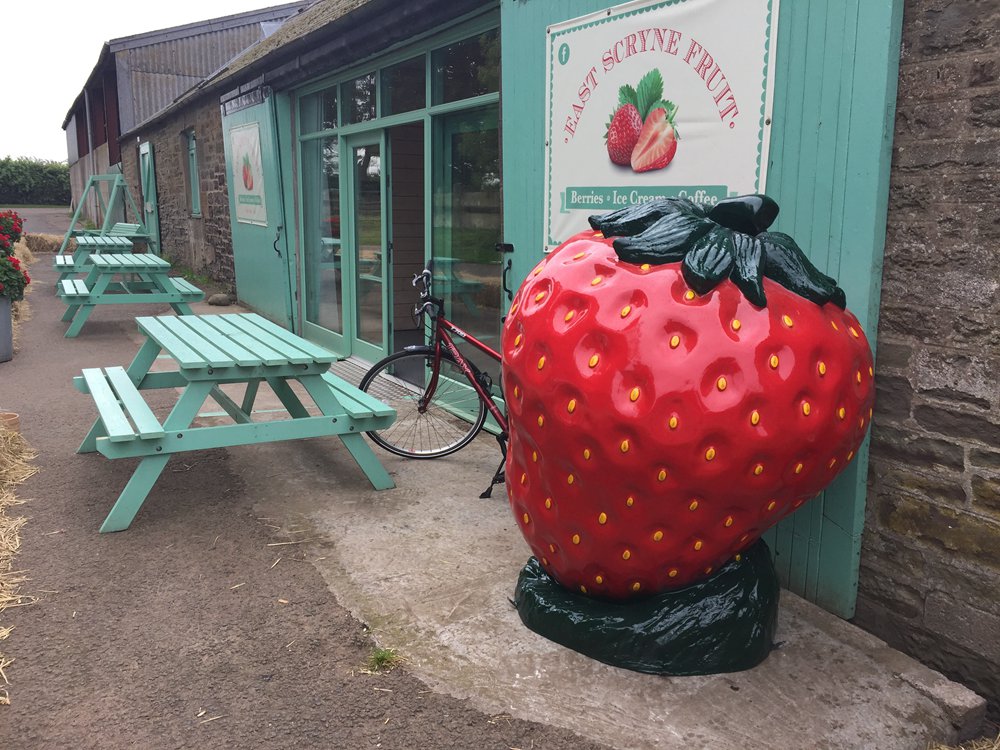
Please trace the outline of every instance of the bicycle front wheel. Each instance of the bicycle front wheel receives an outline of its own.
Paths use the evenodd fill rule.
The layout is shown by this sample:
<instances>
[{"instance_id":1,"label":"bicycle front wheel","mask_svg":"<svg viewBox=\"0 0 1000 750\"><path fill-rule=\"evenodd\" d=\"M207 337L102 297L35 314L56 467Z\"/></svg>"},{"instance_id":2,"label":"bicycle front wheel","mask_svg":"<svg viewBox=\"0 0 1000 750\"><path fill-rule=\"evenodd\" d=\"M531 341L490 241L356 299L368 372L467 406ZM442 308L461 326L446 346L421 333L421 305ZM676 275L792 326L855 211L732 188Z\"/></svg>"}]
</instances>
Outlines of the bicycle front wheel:
<instances>
[{"instance_id":1,"label":"bicycle front wheel","mask_svg":"<svg viewBox=\"0 0 1000 750\"><path fill-rule=\"evenodd\" d=\"M458 451L474 439L486 420L487 408L454 359L446 353L441 354L436 388L430 401L421 409L419 405L434 372L435 360L433 351L399 351L376 363L361 380L360 388L395 409L397 414L396 420L388 427L366 433L376 444L393 453L405 457L423 459L442 457Z\"/></svg>"}]
</instances>

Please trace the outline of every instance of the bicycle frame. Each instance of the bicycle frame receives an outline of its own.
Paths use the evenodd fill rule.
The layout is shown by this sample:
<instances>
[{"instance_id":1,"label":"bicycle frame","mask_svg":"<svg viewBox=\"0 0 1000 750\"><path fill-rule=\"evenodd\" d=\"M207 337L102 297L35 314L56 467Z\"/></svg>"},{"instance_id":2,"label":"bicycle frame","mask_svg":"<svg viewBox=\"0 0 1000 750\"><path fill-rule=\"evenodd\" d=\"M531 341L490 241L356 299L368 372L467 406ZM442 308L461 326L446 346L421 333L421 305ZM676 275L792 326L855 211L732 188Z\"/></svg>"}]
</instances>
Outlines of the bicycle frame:
<instances>
[{"instance_id":1,"label":"bicycle frame","mask_svg":"<svg viewBox=\"0 0 1000 750\"><path fill-rule=\"evenodd\" d=\"M502 359L500 354L468 332L453 323L439 312L433 315L433 326L432 343L436 363L440 360L442 347L452 356L467 379L500 427L504 440L508 433L508 423L506 417L480 382L471 364L457 346L452 336L456 336L499 363ZM436 389L439 370L436 366L420 402L422 406L430 401Z\"/></svg>"}]
</instances>

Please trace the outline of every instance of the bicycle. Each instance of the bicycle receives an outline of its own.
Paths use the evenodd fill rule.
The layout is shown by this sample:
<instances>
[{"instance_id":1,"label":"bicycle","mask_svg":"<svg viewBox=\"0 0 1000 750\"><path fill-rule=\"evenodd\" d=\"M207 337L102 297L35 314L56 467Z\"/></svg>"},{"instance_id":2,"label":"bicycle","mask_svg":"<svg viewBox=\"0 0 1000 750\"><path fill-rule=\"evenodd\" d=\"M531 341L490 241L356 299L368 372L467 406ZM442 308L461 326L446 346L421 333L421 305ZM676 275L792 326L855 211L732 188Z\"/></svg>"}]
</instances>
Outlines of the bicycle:
<instances>
[{"instance_id":1,"label":"bicycle","mask_svg":"<svg viewBox=\"0 0 1000 750\"><path fill-rule=\"evenodd\" d=\"M502 355L447 318L444 313L444 300L432 296L432 270L428 268L413 277L413 286L419 289L419 299L413 310L414 321L419 326L425 316L430 322L429 343L405 347L374 364L363 377L359 388L395 408L397 419L387 428L366 433L377 445L399 456L418 459L430 459L450 455L468 445L483 428L489 414L501 429L497 437L503 457L489 487L480 496L484 498L490 497L493 486L503 482L508 428L507 416L493 398L492 376L480 369L460 351L453 337L457 337L499 363Z\"/></svg>"}]
</instances>

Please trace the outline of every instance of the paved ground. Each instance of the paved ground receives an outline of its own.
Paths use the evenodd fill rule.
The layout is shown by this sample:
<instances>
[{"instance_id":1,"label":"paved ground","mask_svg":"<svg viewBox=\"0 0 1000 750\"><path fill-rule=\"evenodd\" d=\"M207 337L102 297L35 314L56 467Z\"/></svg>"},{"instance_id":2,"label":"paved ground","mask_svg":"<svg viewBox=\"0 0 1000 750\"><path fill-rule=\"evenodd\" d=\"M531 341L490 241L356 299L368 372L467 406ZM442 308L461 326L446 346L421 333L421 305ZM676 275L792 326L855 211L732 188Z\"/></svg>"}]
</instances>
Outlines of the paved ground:
<instances>
[{"instance_id":1,"label":"paved ground","mask_svg":"<svg viewBox=\"0 0 1000 750\"><path fill-rule=\"evenodd\" d=\"M14 210L25 220L24 229L25 233L65 235L73 213L69 207L53 206L55 207L37 207L33 208L15 207ZM5 210L10 206L0 206L0 211Z\"/></svg>"},{"instance_id":2,"label":"paved ground","mask_svg":"<svg viewBox=\"0 0 1000 750\"><path fill-rule=\"evenodd\" d=\"M250 748L837 748L922 749L932 740L953 740L981 717L982 703L974 695L848 624L783 591L778 637L782 645L760 667L744 673L682 679L640 675L594 662L526 631L507 601L528 553L502 496L482 502L477 495L496 464L496 444L486 436L455 457L426 463L381 455L398 488L374 493L336 438L240 448L173 459L129 531L101 536L96 531L134 464L73 453L94 414L88 398L70 388L70 379L83 367L127 363L141 342L131 316L160 310L124 307L97 311L77 339L62 339L61 306L50 292L54 276L45 257L34 268L33 319L26 324L21 351L1 371L0 408L21 411L23 433L39 451L40 473L23 487L28 519L18 566L28 571L39 603L4 615L15 630L6 643L12 707L0 710L0 746L24 748ZM405 654L405 668L378 677L360 671L374 639ZM165 406L169 393L154 398L155 409Z\"/></svg>"}]
</instances>

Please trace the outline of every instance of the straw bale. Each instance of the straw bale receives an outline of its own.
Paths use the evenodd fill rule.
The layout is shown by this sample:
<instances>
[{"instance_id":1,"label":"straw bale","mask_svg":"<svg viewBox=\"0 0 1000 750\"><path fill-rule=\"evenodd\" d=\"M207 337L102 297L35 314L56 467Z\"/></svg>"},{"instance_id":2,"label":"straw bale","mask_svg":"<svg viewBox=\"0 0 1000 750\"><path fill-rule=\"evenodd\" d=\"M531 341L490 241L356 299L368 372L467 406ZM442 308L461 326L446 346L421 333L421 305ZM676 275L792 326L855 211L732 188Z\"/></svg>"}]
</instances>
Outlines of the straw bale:
<instances>
[{"instance_id":1,"label":"straw bale","mask_svg":"<svg viewBox=\"0 0 1000 750\"><path fill-rule=\"evenodd\" d=\"M44 253L54 253L58 251L62 244L64 237L63 235L46 234L37 234L31 233L24 235L23 239L28 249L32 252L37 254ZM75 244L75 240L71 244Z\"/></svg>"},{"instance_id":2,"label":"straw bale","mask_svg":"<svg viewBox=\"0 0 1000 750\"><path fill-rule=\"evenodd\" d=\"M20 593L20 587L27 579L23 571L14 570L13 559L20 545L19 533L27 519L16 514L16 508L24 503L14 496L14 488L38 470L31 462L35 455L31 448L19 433L0 427L0 615L9 607L24 606L34 603L35 597ZM0 705L10 705L9 691L4 686L9 684L5 670L13 661L0 652ZM0 642L6 639L12 629L0 624Z\"/></svg>"}]
</instances>

